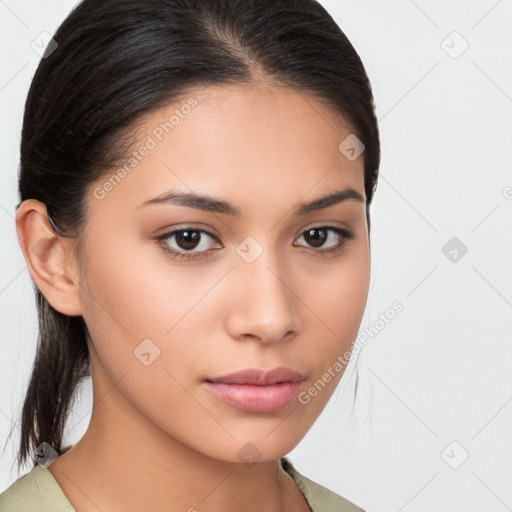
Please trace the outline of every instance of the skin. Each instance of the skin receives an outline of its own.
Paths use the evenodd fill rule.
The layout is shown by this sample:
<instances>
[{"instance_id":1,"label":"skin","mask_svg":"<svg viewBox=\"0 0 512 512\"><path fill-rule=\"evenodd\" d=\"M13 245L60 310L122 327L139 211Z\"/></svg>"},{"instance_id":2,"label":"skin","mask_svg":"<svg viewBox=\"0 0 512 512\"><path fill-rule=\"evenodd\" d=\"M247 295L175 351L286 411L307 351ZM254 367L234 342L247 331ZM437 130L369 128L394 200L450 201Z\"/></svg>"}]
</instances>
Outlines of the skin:
<instances>
[{"instance_id":1,"label":"skin","mask_svg":"<svg viewBox=\"0 0 512 512\"><path fill-rule=\"evenodd\" d=\"M203 384L203 379L254 367L269 369L283 365L306 376L300 391L308 390L353 344L365 308L369 284L370 262L365 203L350 199L300 217L292 215L298 204L350 186L364 196L363 155L350 162L337 148L352 130L337 112L293 90L262 84L255 86L208 87L189 92L199 103L101 200L92 193L106 178L91 186L87 197L88 215L81 269L70 239L57 237L47 220L45 205L35 200L24 201L17 212L18 237L32 277L52 306L63 314L84 316L89 332L94 404L88 429L80 441L48 467L73 506L79 511L206 510L213 512L232 511L309 511L308 503L292 479L277 463L299 443L323 410L341 378L340 370L307 405L296 401L277 413L246 413L216 398ZM240 218L171 204L137 205L174 187L185 193L192 191L228 201L241 210ZM155 243L157 236L185 226L207 230L218 239L204 235L195 251L212 249L207 256L186 261L171 258L162 247L187 252L174 235ZM332 230L321 246L303 234L308 228L326 226L348 228L353 234L340 251L322 256L321 250L335 246L340 239ZM139 148L159 123L168 119L183 102L147 115L137 127ZM255 262L247 263L234 249L249 235L264 249ZM151 339L161 354L147 367L133 353L144 339ZM261 458L253 466L243 465L237 453L249 442L258 448Z\"/></svg>"}]
</instances>

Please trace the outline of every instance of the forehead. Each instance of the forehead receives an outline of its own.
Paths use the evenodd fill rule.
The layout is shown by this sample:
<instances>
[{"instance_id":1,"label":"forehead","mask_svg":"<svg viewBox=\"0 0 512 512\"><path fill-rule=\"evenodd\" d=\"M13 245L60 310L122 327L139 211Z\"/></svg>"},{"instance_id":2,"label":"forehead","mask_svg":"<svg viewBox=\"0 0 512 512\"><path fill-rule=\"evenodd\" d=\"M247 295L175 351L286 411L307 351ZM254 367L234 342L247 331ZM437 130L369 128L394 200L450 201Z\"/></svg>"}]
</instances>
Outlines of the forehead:
<instances>
[{"instance_id":1,"label":"forehead","mask_svg":"<svg viewBox=\"0 0 512 512\"><path fill-rule=\"evenodd\" d=\"M363 156L350 161L339 148L341 142L353 133L351 127L337 112L311 97L300 94L293 89L269 86L231 86L198 88L191 90L174 103L147 115L138 122L135 130L136 142L129 153L113 170L114 174L99 180L92 189L100 187L107 193L98 208L114 208L118 211L132 209L148 197L179 186L184 192L191 191L231 197L236 204L257 204L288 201L295 202L300 198L312 198L343 186L350 186L364 194Z\"/></svg>"}]
</instances>

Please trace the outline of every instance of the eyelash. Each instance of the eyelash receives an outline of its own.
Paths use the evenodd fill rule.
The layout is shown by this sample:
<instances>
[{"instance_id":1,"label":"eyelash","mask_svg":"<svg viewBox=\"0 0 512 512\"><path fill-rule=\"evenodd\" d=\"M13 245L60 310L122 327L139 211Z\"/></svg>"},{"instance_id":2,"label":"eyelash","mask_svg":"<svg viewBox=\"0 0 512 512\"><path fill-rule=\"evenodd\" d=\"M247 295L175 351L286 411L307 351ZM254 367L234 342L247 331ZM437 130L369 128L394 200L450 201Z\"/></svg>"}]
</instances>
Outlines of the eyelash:
<instances>
[{"instance_id":1,"label":"eyelash","mask_svg":"<svg viewBox=\"0 0 512 512\"><path fill-rule=\"evenodd\" d=\"M340 252L345 246L348 241L353 239L355 235L350 231L339 227L331 226L314 226L307 229L300 234L300 236L312 230L324 230L334 232L340 237L340 241L335 246L328 249L317 249L310 247L313 251L322 256L328 254ZM164 245L160 245L163 251L173 259L183 259L188 261L192 259L205 257L210 252L217 249L212 249L195 253L184 253L170 249ZM160 242L167 239L180 232L189 231L206 234L213 239L218 241L214 235L207 231L202 229L190 227L185 227L169 232L159 236L155 240L155 242Z\"/></svg>"}]
</instances>

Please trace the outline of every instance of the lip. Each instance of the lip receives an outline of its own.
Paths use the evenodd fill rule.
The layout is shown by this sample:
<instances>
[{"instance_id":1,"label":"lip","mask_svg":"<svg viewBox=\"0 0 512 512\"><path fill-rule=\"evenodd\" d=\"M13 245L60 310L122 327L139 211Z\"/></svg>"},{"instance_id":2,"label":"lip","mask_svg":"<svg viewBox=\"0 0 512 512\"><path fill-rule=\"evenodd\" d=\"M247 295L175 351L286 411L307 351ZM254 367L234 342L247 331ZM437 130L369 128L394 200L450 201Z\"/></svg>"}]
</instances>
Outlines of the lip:
<instances>
[{"instance_id":1,"label":"lip","mask_svg":"<svg viewBox=\"0 0 512 512\"><path fill-rule=\"evenodd\" d=\"M270 370L266 370L255 368L237 371L223 376L211 378L207 378L206 381L215 383L236 384L249 384L261 386L266 385L270 385L283 382L301 382L305 379L303 375L288 368L280 366Z\"/></svg>"},{"instance_id":2,"label":"lip","mask_svg":"<svg viewBox=\"0 0 512 512\"><path fill-rule=\"evenodd\" d=\"M246 412L261 413L275 412L287 407L294 401L298 394L305 377L301 374L285 367L278 367L269 371L253 368L232 373L219 377L205 379L204 385L220 399Z\"/></svg>"}]
</instances>

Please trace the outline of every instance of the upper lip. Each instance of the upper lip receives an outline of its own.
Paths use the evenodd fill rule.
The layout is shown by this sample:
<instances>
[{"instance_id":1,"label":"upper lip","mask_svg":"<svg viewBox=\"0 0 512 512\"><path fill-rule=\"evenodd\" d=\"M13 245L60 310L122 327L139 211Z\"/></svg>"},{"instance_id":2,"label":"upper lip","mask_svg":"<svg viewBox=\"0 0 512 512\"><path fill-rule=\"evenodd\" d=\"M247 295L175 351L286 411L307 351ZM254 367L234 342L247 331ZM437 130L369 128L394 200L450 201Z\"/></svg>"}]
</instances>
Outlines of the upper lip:
<instances>
[{"instance_id":1,"label":"upper lip","mask_svg":"<svg viewBox=\"0 0 512 512\"><path fill-rule=\"evenodd\" d=\"M305 377L301 374L285 367L276 367L276 368L269 370L254 368L238 371L223 376L205 379L210 382L232 384L270 385L282 382L299 382L303 381Z\"/></svg>"}]
</instances>

